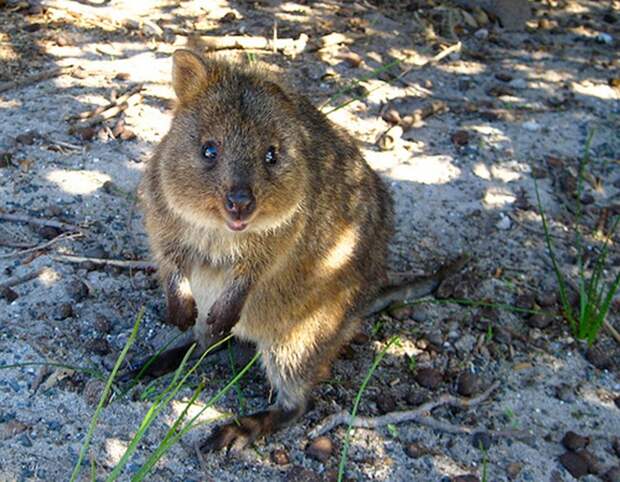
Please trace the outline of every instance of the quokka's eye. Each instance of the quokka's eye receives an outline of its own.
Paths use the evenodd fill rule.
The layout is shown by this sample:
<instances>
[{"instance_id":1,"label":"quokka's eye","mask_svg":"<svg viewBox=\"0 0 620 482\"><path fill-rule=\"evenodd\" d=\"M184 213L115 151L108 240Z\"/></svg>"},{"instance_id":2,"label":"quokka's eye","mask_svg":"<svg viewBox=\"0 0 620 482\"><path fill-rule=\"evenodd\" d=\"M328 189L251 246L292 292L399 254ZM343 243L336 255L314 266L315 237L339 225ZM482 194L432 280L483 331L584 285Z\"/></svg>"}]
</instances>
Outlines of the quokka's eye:
<instances>
[{"instance_id":1,"label":"quokka's eye","mask_svg":"<svg viewBox=\"0 0 620 482\"><path fill-rule=\"evenodd\" d=\"M203 158L207 161L207 167L213 167L217 161L218 155L218 148L214 141L207 141L202 147L202 154Z\"/></svg>"},{"instance_id":2,"label":"quokka's eye","mask_svg":"<svg viewBox=\"0 0 620 482\"><path fill-rule=\"evenodd\" d=\"M277 160L276 149L274 146L270 146L267 151L265 155L265 162L270 165L276 164Z\"/></svg>"}]
</instances>

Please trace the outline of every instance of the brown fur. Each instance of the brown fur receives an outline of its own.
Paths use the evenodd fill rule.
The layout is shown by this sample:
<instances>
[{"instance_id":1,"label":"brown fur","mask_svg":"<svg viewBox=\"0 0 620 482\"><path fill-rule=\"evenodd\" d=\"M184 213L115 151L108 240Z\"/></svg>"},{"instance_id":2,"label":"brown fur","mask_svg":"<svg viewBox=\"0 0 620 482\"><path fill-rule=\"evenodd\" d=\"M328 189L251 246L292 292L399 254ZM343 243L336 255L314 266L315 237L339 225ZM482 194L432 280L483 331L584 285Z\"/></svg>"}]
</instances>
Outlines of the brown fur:
<instances>
[{"instance_id":1,"label":"brown fur","mask_svg":"<svg viewBox=\"0 0 620 482\"><path fill-rule=\"evenodd\" d=\"M217 332L231 330L240 339L256 344L269 380L279 395L272 410L241 420L241 426L225 426L214 434L205 447L212 450L231 445L241 446L288 423L304 412L311 388L341 348L358 329L358 315L385 282L385 259L393 221L391 200L381 180L365 162L352 138L325 118L306 99L275 82L269 75L246 66L229 64L182 50L174 54L173 83L179 101L172 124L148 165L143 182L147 231L169 302L169 320L183 329L193 324L197 340L205 344ZM250 186L257 202L246 229L235 233L226 226L225 193L239 185ZM214 140L221 154L214 169L206 169L200 146ZM279 161L271 167L263 160L270 145L275 146Z\"/></svg>"}]
</instances>

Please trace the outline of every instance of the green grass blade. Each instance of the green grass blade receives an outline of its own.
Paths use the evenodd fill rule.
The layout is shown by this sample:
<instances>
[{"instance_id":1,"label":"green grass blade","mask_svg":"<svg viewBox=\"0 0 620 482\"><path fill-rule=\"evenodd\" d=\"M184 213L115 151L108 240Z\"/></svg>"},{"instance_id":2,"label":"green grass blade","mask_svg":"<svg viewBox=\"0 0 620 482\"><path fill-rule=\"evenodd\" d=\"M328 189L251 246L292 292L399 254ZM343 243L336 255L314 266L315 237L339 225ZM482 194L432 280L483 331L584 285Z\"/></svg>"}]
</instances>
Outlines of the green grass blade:
<instances>
[{"instance_id":1,"label":"green grass blade","mask_svg":"<svg viewBox=\"0 0 620 482\"><path fill-rule=\"evenodd\" d=\"M595 341L598 334L603 324L608 312L609 308L614 297L620 285L620 272L619 272L611 285L603 303L600 308L596 319L588 338L588 341L590 345Z\"/></svg>"},{"instance_id":2,"label":"green grass blade","mask_svg":"<svg viewBox=\"0 0 620 482\"><path fill-rule=\"evenodd\" d=\"M156 418L169 401L176 393L175 389L177 385L176 382L184 368L196 345L194 343L186 353L181 363L177 369L173 378L166 389L160 394L144 416L134 436L119 461L106 479L109 482L116 480L119 476L145 434Z\"/></svg>"},{"instance_id":3,"label":"green grass blade","mask_svg":"<svg viewBox=\"0 0 620 482\"><path fill-rule=\"evenodd\" d=\"M535 190L539 211L541 218L546 246L551 259L554 272L559 285L560 297L565 316L568 320L570 328L574 334L577 334L578 327L574 317L573 310L568 297L566 283L560 270L552 244L550 235L539 192L537 181L534 179Z\"/></svg>"},{"instance_id":4,"label":"green grass blade","mask_svg":"<svg viewBox=\"0 0 620 482\"><path fill-rule=\"evenodd\" d=\"M245 411L245 399L242 392L240 387L237 383L234 387L235 389L239 407L239 412L242 417ZM232 339L228 343L228 356L231 369L233 377L237 374L236 367L236 363L232 347Z\"/></svg>"},{"instance_id":5,"label":"green grass blade","mask_svg":"<svg viewBox=\"0 0 620 482\"><path fill-rule=\"evenodd\" d=\"M70 478L70 482L74 482L79 474L83 460L88 450L98 419L111 390L114 379L122 363L134 341L137 336L138 330L144 314L144 307L142 307L136 317L132 331L123 349L118 357L111 373L106 382L104 389L92 418L83 443L79 453L78 460L74 468Z\"/></svg>"},{"instance_id":6,"label":"green grass blade","mask_svg":"<svg viewBox=\"0 0 620 482\"><path fill-rule=\"evenodd\" d=\"M260 353L257 352L251 360L219 391L211 398L199 412L186 423L180 431L173 435L165 438L147 460L137 473L131 478L132 482L140 482L146 477L152 468L170 448L190 430L199 424L195 423L198 418L209 408L213 405L231 389L250 369L260 357Z\"/></svg>"},{"instance_id":7,"label":"green grass blade","mask_svg":"<svg viewBox=\"0 0 620 482\"><path fill-rule=\"evenodd\" d=\"M347 430L340 460L338 472L338 482L342 482L344 475L351 435L353 421L355 418L362 395L370 379L378 366L391 346L399 341L399 337L394 335L388 342L384 348L377 354L360 387L356 396L351 413L351 418Z\"/></svg>"}]
</instances>

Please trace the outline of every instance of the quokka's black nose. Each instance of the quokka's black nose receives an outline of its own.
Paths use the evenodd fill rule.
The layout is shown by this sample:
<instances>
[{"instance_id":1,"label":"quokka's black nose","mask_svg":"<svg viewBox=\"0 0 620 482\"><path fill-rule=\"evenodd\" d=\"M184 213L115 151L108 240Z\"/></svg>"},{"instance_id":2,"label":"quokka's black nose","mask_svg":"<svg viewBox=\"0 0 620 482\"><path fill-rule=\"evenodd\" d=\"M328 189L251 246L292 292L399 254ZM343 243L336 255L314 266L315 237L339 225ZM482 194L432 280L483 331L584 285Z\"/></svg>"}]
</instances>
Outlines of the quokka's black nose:
<instances>
[{"instance_id":1,"label":"quokka's black nose","mask_svg":"<svg viewBox=\"0 0 620 482\"><path fill-rule=\"evenodd\" d=\"M226 195L225 206L228 212L236 217L245 217L252 213L255 207L255 199L251 190L246 187L232 189Z\"/></svg>"}]
</instances>

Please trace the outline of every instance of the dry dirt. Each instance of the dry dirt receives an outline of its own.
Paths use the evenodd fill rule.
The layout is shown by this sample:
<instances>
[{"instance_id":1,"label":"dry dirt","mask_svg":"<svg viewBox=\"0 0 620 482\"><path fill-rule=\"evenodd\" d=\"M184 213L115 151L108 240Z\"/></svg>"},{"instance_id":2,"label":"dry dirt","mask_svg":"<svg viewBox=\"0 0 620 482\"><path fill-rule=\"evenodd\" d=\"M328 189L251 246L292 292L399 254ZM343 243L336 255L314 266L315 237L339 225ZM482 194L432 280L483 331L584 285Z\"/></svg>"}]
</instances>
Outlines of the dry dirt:
<instances>
[{"instance_id":1,"label":"dry dirt","mask_svg":"<svg viewBox=\"0 0 620 482\"><path fill-rule=\"evenodd\" d=\"M279 38L297 38L304 32L313 42L332 32L343 33L347 42L295 56L264 51L227 53L270 63L326 112L355 96L359 97L328 116L358 138L369 162L388 181L396 202L398 229L392 248L392 269L429 272L461 251L472 255L468 268L442 285L438 296L509 305L488 307L427 303L393 311L366 323L366 333L337 360L331 380L316 389L316 407L300 422L239 455L211 454L199 460L193 446L208 433L208 425L192 431L159 462L148 480L333 480L346 430L341 426L327 434L334 446L321 462L307 453L308 432L327 415L350 406L372 359L394 334L402 343L389 349L363 397L359 413L370 415L411 408L447 393L463 392L463 373L472 374L474 394L500 380L500 387L486 402L471 410L439 408L432 413L436 419L480 430L526 430L529 438L492 437L487 452L478 449L472 435L448 433L409 423L374 430L354 429L347 471L349 480L482 480L485 469L489 481L573 481L558 459L565 451L560 441L569 429L592 438L588 449L596 460L583 480L620 480L608 470L620 464L613 437L620 435L619 345L605 333L591 350L573 337L558 312L557 287L544 242L533 182L537 178L562 271L576 280L575 177L589 132L594 130L590 164L584 185L582 227L587 254L593 260L620 209L619 67L620 9L618 1L533 1L534 15L525 32L506 32L476 16L434 6L437 2L251 2L7 1L0 1L0 81L16 80L56 66L74 65L69 74L0 92L0 212L78 224L83 236L61 240L44 249L13 255L61 234L60 230L2 220L0 224L0 282L47 267L41 276L3 291L0 301L0 364L52 361L81 369L34 365L0 369L0 480L68 480L105 379L127 339L140 306L147 312L129 359L140 359L175 334L160 323L163 297L152 272L58 261L58 254L130 260L149 259L135 189L149 154L166 130L171 115L170 54L185 33L272 36L275 19ZM87 480L92 462L98 480L103 480L119 459L149 407L153 394L140 385L123 398L119 390L100 416L82 478ZM104 126L72 135L67 117L94 109L142 82L142 98ZM257 368L215 406L221 411L253 410L267 405L268 386ZM192 394L188 387L162 413L128 464L122 479L127 479L141 467ZM377 139L389 128L384 113L394 108L402 118L440 100L446 109L418 122L401 136L395 127L388 150L379 149ZM199 376L207 382L198 407L233 375L225 356L205 364ZM462 50L421 69L421 63L461 40ZM613 239L605 276L617 274L620 256ZM513 306L545 310L546 316L515 313ZM289 461L279 466L271 454L281 448ZM620 329L615 302L608 320ZM391 69L374 70L399 60Z\"/></svg>"}]
</instances>

